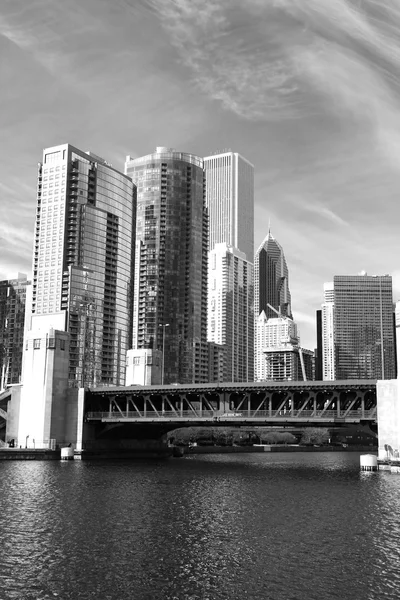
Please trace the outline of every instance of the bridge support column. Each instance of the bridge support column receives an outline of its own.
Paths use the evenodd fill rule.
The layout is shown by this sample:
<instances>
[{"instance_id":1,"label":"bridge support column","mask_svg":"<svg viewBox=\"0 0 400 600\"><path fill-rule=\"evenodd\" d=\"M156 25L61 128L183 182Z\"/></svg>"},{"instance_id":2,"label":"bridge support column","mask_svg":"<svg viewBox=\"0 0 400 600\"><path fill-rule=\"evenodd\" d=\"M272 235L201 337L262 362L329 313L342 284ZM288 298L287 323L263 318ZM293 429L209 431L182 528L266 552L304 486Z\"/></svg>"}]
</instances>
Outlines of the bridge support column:
<instances>
[{"instance_id":1,"label":"bridge support column","mask_svg":"<svg viewBox=\"0 0 400 600\"><path fill-rule=\"evenodd\" d=\"M400 449L400 379L395 380L389 380L377 381L377 410L378 432L379 459L391 459L399 457Z\"/></svg>"},{"instance_id":2,"label":"bridge support column","mask_svg":"<svg viewBox=\"0 0 400 600\"><path fill-rule=\"evenodd\" d=\"M116 396L110 396L109 399L109 416L112 417L113 408L113 404L115 397Z\"/></svg>"},{"instance_id":3,"label":"bridge support column","mask_svg":"<svg viewBox=\"0 0 400 600\"><path fill-rule=\"evenodd\" d=\"M75 449L78 451L82 451L83 436L84 418L85 389L81 387L78 391L77 406L77 423L76 442Z\"/></svg>"}]
</instances>

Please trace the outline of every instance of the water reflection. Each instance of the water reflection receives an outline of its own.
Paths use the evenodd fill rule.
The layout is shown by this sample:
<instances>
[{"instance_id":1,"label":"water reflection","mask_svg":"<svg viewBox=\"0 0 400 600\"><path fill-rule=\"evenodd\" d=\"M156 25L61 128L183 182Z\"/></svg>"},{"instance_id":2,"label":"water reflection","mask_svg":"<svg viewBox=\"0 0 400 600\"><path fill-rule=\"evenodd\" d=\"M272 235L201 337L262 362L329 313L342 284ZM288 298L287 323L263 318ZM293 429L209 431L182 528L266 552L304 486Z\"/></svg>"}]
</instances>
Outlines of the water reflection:
<instances>
[{"instance_id":1,"label":"water reflection","mask_svg":"<svg viewBox=\"0 0 400 600\"><path fill-rule=\"evenodd\" d=\"M103 599L238 599L309 600L397 598L400 531L397 521L400 505L400 477L389 473L360 473L358 454L333 454L271 455L225 455L193 456L178 460L145 462L0 463L0 528L4 551L0 557L0 589L6 590L1 598L41 600L58 597L63 600L95 597Z\"/></svg>"}]
</instances>

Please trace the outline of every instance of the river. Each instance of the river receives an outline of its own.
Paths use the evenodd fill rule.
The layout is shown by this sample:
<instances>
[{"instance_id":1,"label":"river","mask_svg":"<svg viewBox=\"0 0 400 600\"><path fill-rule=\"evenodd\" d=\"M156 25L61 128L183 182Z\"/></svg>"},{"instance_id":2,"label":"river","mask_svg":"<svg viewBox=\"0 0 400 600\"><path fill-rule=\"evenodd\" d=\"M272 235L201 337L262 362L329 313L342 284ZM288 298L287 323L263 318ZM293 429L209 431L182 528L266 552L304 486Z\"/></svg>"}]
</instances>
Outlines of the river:
<instances>
[{"instance_id":1,"label":"river","mask_svg":"<svg viewBox=\"0 0 400 600\"><path fill-rule=\"evenodd\" d=\"M147 461L0 462L0 600L76 600L80 599L113 600L371 600L398 599L400 587L400 475L387 472L365 473L359 471L359 453L194 455L183 458Z\"/></svg>"}]
</instances>

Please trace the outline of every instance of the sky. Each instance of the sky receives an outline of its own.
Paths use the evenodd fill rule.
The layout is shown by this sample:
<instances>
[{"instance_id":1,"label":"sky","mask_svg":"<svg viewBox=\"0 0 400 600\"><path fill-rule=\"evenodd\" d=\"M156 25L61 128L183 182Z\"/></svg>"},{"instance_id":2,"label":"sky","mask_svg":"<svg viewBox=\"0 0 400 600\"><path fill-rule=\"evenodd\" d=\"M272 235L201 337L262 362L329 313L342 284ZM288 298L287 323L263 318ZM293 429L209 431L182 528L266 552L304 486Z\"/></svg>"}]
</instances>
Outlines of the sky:
<instances>
[{"instance_id":1,"label":"sky","mask_svg":"<svg viewBox=\"0 0 400 600\"><path fill-rule=\"evenodd\" d=\"M299 327L303 347L315 348L315 313L323 300L323 283L340 274L392 274L395 300L400 299L399 229L400 203L400 0L133 0L1 0L0 11L0 280L17 276L17 272L31 273L37 170L43 148L68 142L84 150L91 150L122 170L126 155L142 156L163 145L202 156L226 149L238 152L255 165L255 248L261 244L271 223L271 233L283 247L288 265L293 315Z\"/></svg>"}]
</instances>

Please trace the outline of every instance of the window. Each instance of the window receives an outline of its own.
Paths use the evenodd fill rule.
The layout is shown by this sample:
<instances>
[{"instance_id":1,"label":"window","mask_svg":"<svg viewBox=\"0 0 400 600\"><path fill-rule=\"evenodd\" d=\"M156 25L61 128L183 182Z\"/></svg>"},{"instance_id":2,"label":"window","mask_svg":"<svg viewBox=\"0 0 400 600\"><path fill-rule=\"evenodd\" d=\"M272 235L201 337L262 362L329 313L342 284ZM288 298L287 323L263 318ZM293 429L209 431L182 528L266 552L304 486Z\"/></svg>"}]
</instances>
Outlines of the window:
<instances>
[{"instance_id":1,"label":"window","mask_svg":"<svg viewBox=\"0 0 400 600\"><path fill-rule=\"evenodd\" d=\"M40 349L40 339L34 339L34 343L33 345L34 349Z\"/></svg>"},{"instance_id":2,"label":"window","mask_svg":"<svg viewBox=\"0 0 400 600\"><path fill-rule=\"evenodd\" d=\"M60 350L65 351L65 339L60 339Z\"/></svg>"},{"instance_id":3,"label":"window","mask_svg":"<svg viewBox=\"0 0 400 600\"><path fill-rule=\"evenodd\" d=\"M51 153L47 153L45 157L45 162L46 164L57 161L58 160L61 158L61 152L59 151L58 151Z\"/></svg>"},{"instance_id":4,"label":"window","mask_svg":"<svg viewBox=\"0 0 400 600\"><path fill-rule=\"evenodd\" d=\"M49 339L48 337L48 348L50 349L54 349L55 347L55 339L54 337L50 337Z\"/></svg>"}]
</instances>

